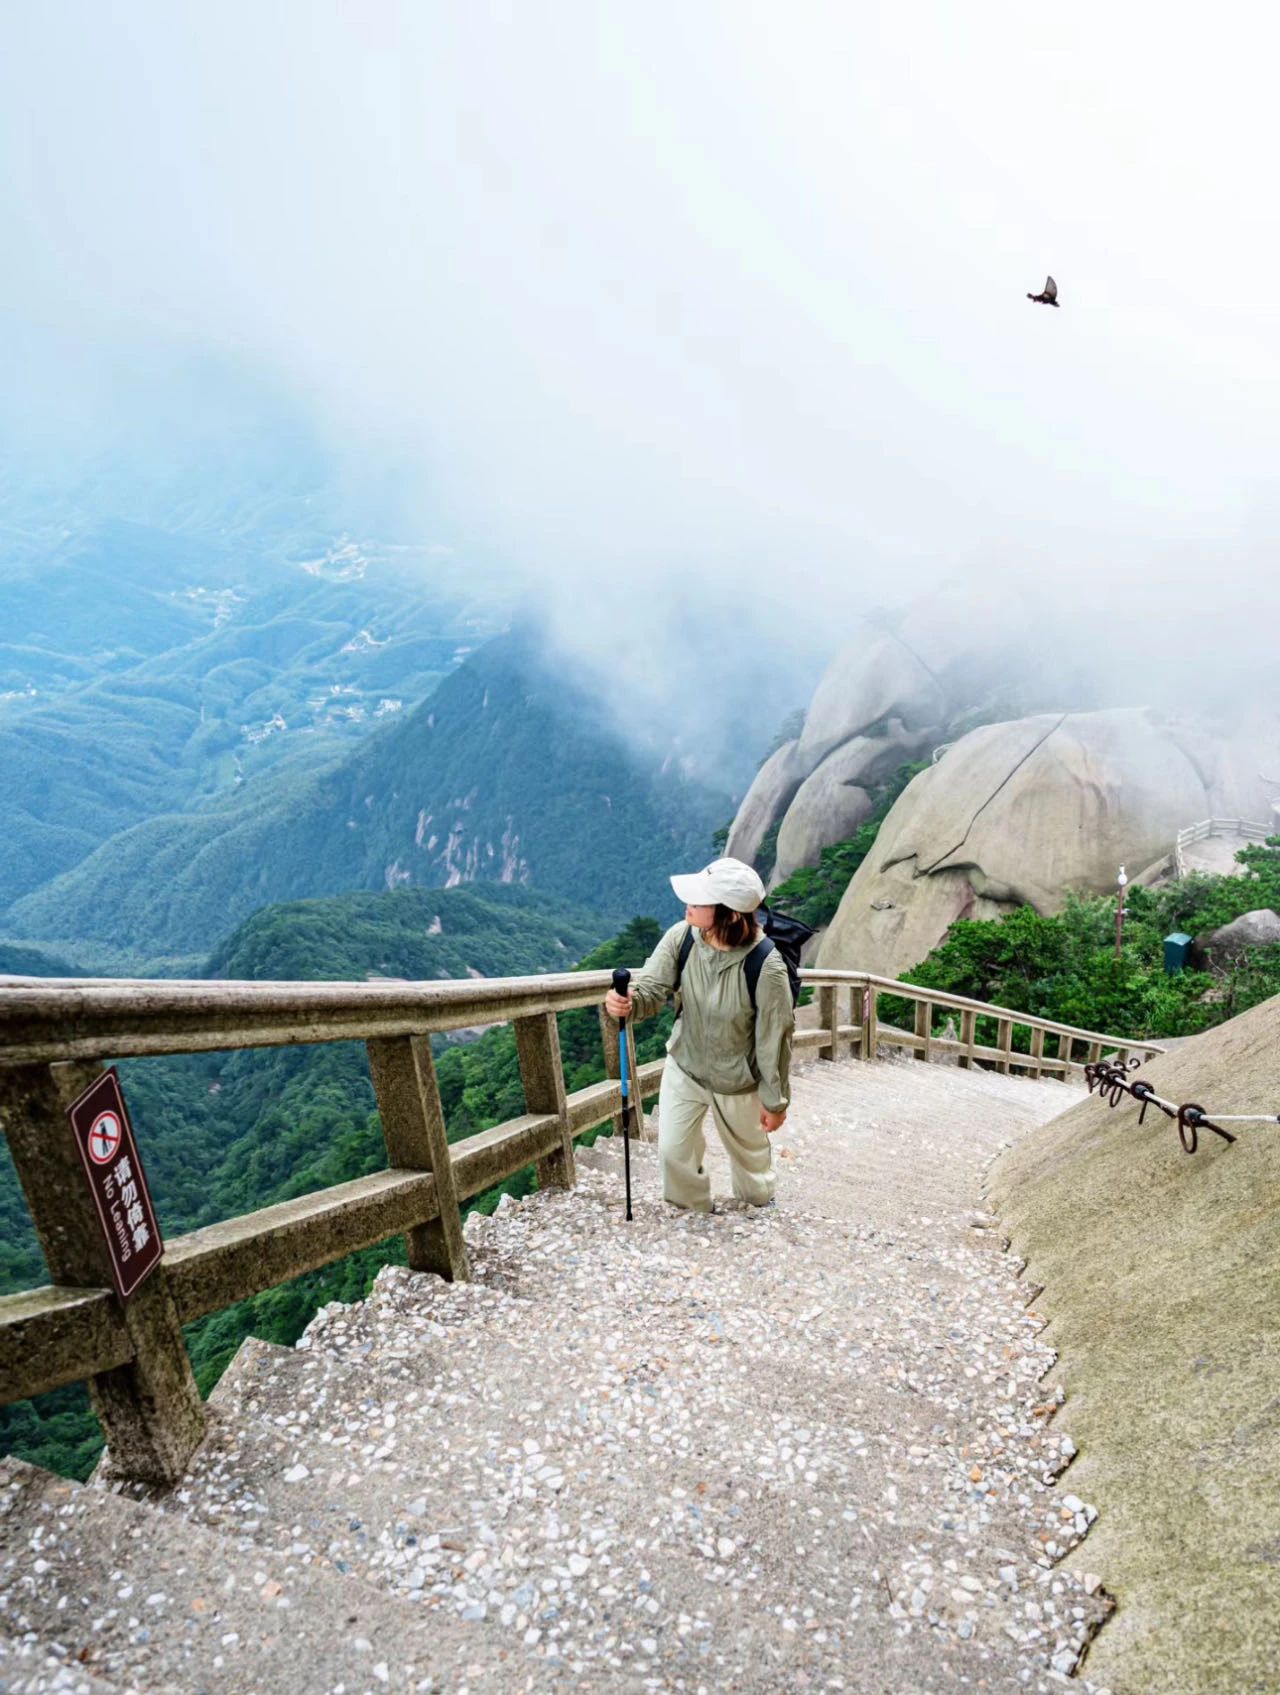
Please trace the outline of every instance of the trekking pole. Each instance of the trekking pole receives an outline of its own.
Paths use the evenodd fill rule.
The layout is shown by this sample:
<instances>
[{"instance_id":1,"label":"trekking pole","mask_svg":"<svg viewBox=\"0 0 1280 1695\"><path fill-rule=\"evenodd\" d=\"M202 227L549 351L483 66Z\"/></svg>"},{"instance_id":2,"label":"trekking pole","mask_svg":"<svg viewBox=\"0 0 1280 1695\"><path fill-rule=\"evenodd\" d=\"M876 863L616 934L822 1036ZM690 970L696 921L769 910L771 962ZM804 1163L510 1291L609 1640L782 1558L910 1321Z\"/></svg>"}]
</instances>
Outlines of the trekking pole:
<instances>
[{"instance_id":1,"label":"trekking pole","mask_svg":"<svg viewBox=\"0 0 1280 1695\"><path fill-rule=\"evenodd\" d=\"M627 1021L624 1016L619 1022L619 1054L624 1144L624 1162L627 1221L632 1221L632 1205L629 1136L630 1132L630 1095L628 1067ZM613 973L613 991L623 998L627 997L631 975L628 969L618 968Z\"/></svg>"}]
</instances>

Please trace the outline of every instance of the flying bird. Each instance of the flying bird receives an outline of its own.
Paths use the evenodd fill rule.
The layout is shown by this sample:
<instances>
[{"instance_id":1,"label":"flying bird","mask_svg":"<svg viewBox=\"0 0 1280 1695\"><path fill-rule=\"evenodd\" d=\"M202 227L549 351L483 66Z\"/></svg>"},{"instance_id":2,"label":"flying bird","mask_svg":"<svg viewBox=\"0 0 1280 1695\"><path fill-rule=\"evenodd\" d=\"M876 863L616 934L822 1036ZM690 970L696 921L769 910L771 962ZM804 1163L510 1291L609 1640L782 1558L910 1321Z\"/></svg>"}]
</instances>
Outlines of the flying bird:
<instances>
[{"instance_id":1,"label":"flying bird","mask_svg":"<svg viewBox=\"0 0 1280 1695\"><path fill-rule=\"evenodd\" d=\"M1059 303L1057 297L1057 286L1052 276L1047 276L1043 292L1036 294L1028 293L1027 298L1032 301L1057 307Z\"/></svg>"}]
</instances>

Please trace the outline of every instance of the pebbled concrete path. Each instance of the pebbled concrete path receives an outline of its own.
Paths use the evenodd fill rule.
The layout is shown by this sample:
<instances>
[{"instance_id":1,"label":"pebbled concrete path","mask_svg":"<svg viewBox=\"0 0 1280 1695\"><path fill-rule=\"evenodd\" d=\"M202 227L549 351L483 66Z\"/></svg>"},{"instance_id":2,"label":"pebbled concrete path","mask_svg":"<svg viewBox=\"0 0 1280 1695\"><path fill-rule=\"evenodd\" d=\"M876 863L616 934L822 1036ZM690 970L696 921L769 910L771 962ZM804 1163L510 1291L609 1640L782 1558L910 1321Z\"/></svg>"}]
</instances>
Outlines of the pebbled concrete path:
<instances>
[{"instance_id":1,"label":"pebbled concrete path","mask_svg":"<svg viewBox=\"0 0 1280 1695\"><path fill-rule=\"evenodd\" d=\"M582 1150L578 1186L467 1220L476 1280L459 1286L389 1268L366 1303L324 1309L294 1351L248 1343L216 1393L217 1426L179 1492L135 1510L184 1520L188 1536L216 1538L229 1561L293 1585L280 1653L325 1652L335 1671L306 1679L307 1689L594 1690L841 1690L893 1695L1095 1687L1073 1673L1107 1606L1097 1578L1056 1564L1087 1530L1093 1510L1054 1480L1073 1454L1026 1287L982 1201L985 1170L998 1151L1080 1098L1065 1085L888 1060L800 1067L792 1117L777 1139L779 1202L765 1211L678 1214L659 1200L654 1149L633 1148L636 1221L624 1223L619 1148ZM74 1653L99 1627L70 1611L50 1571L32 1577L22 1515L0 1530L0 1629L13 1634L16 1607L32 1636ZM141 1690L198 1685L154 1629L127 1669ZM370 1659L344 1636L333 1583L399 1612L360 1628ZM728 1194L727 1172L713 1147L715 1190ZM123 1683L118 1657L98 1669Z\"/></svg>"}]
</instances>

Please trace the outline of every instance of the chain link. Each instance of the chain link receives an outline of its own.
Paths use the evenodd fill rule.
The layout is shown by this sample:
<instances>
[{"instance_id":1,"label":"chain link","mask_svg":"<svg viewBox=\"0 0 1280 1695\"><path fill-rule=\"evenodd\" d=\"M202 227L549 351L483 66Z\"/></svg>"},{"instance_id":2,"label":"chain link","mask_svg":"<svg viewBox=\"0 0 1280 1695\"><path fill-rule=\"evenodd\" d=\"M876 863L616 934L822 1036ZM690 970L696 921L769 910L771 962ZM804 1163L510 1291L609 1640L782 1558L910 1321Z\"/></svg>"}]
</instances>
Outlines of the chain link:
<instances>
[{"instance_id":1,"label":"chain link","mask_svg":"<svg viewBox=\"0 0 1280 1695\"><path fill-rule=\"evenodd\" d=\"M1191 1154L1197 1151L1199 1130L1208 1130L1230 1144L1238 1138L1220 1126L1225 1123L1267 1122L1280 1124L1280 1114L1261 1114L1209 1115L1204 1107L1196 1103L1174 1103L1159 1096L1148 1082L1128 1075L1145 1062L1138 1056L1121 1063L1103 1060L1087 1063L1084 1068L1085 1080L1090 1093L1096 1092L1114 1109L1126 1095L1140 1102L1139 1125L1143 1123L1149 1106L1154 1106L1177 1123L1179 1138L1184 1151Z\"/></svg>"}]
</instances>

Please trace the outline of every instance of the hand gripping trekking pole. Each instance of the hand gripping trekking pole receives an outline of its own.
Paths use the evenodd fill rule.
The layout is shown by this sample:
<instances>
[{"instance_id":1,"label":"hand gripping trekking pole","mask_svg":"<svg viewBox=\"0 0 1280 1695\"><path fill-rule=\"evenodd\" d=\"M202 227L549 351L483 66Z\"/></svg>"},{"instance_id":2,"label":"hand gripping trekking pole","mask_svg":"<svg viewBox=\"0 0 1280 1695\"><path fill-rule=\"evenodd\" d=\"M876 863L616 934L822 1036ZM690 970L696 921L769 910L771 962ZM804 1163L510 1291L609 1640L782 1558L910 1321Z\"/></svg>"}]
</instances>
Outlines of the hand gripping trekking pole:
<instances>
[{"instance_id":1,"label":"hand gripping trekking pole","mask_svg":"<svg viewBox=\"0 0 1280 1695\"><path fill-rule=\"evenodd\" d=\"M619 1020L619 1055L624 1145L624 1165L627 1221L632 1221L632 1202L629 1139L630 1131L630 1080L628 1072L628 1046L626 1021L625 1017ZM613 973L613 991L623 998L627 997L631 975L628 969L618 968Z\"/></svg>"}]
</instances>

